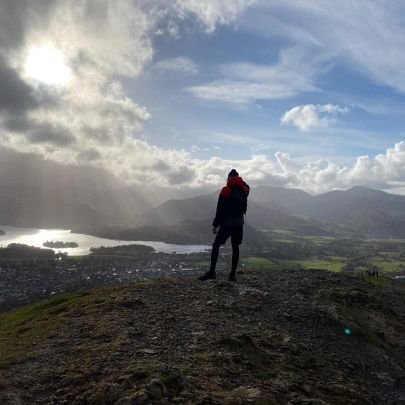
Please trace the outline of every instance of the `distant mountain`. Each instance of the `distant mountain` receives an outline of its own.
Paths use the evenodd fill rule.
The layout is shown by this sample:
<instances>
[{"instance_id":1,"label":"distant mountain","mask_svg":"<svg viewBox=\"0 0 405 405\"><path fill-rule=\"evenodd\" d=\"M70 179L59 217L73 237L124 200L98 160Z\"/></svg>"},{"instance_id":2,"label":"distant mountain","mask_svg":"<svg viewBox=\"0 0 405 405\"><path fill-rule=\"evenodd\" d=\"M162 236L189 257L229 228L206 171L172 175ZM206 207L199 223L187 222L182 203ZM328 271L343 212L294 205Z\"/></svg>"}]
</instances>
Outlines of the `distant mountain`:
<instances>
[{"instance_id":1,"label":"distant mountain","mask_svg":"<svg viewBox=\"0 0 405 405\"><path fill-rule=\"evenodd\" d=\"M47 227L58 227L69 228L79 226L87 226L129 224L136 223L143 211L150 208L150 203L137 188L124 186L122 182L102 170L89 167L68 166L40 159L34 156L7 152L0 148L0 224L20 226Z\"/></svg>"},{"instance_id":2,"label":"distant mountain","mask_svg":"<svg viewBox=\"0 0 405 405\"><path fill-rule=\"evenodd\" d=\"M347 226L359 232L382 237L405 237L405 196L395 195L381 191L358 186L347 190L336 190L324 194L313 196L300 190L290 189L283 189L272 187L260 187L256 195L256 188L251 194L251 199L259 202L269 208L276 207L286 213L297 216L314 219L318 221L333 223Z\"/></svg>"},{"instance_id":3,"label":"distant mountain","mask_svg":"<svg viewBox=\"0 0 405 405\"><path fill-rule=\"evenodd\" d=\"M17 184L0 185L0 224L18 226L49 227L56 227L69 228L79 226L87 226L129 224L136 223L138 216L146 209L147 204L140 195L135 195L129 190L95 189L83 189L64 187L49 188L45 186L29 186Z\"/></svg>"},{"instance_id":4,"label":"distant mountain","mask_svg":"<svg viewBox=\"0 0 405 405\"><path fill-rule=\"evenodd\" d=\"M326 229L322 223L314 219L308 218L302 218L298 216L291 215L278 209L276 209L255 203L254 201L249 201L249 209L246 215L245 222L258 229L265 230L271 230L278 229L294 231L299 234L308 235L327 235L331 233Z\"/></svg>"},{"instance_id":5,"label":"distant mountain","mask_svg":"<svg viewBox=\"0 0 405 405\"><path fill-rule=\"evenodd\" d=\"M126 186L123 181L100 169L90 167L62 165L27 154L20 154L0 148L0 224L20 226L75 228L100 228L111 227L146 228L178 227L185 222L200 222L214 219L218 192L183 199L184 195L195 195L195 190L182 191L153 187L149 185L137 186ZM319 195L312 195L298 189L260 186L251 190L246 223L259 230L284 229L304 234L323 235L340 226L358 233L381 237L394 237L405 238L405 197L363 187L356 187L343 191L333 191ZM178 195L177 199L166 200L171 195Z\"/></svg>"},{"instance_id":6,"label":"distant mountain","mask_svg":"<svg viewBox=\"0 0 405 405\"><path fill-rule=\"evenodd\" d=\"M140 223L143 225L168 225L173 226L185 221L201 221L214 216L218 197L218 193L213 193L211 194L185 199L176 199L170 200L160 205L145 212Z\"/></svg>"},{"instance_id":7,"label":"distant mountain","mask_svg":"<svg viewBox=\"0 0 405 405\"><path fill-rule=\"evenodd\" d=\"M334 228L339 231L342 227L353 232L372 236L405 238L405 197L363 187L354 187L348 190L340 191L332 191L324 194L313 196L301 190L262 186L252 189L249 198L249 205L246 217L246 223L257 229L263 230L282 229L308 235L328 235ZM170 200L159 206L145 212L143 219L143 224L175 226L184 221L198 221L214 217L218 193L211 194L182 200Z\"/></svg>"},{"instance_id":8,"label":"distant mountain","mask_svg":"<svg viewBox=\"0 0 405 405\"><path fill-rule=\"evenodd\" d=\"M267 206L284 212L288 212L290 211L294 213L298 212L299 207L303 205L311 205L313 199L312 195L299 189L288 189L280 187L274 187L260 186L251 190L249 199L258 203L264 206Z\"/></svg>"},{"instance_id":9,"label":"distant mountain","mask_svg":"<svg viewBox=\"0 0 405 405\"><path fill-rule=\"evenodd\" d=\"M21 226L44 227L68 227L83 224L89 225L107 221L107 217L88 205L74 202L70 199L66 199L59 194L51 191L44 192L32 187L22 187L18 185L9 185L7 186L0 186L0 223L6 225Z\"/></svg>"},{"instance_id":10,"label":"distant mountain","mask_svg":"<svg viewBox=\"0 0 405 405\"><path fill-rule=\"evenodd\" d=\"M218 193L211 194L182 200L171 200L146 212L143 217L142 223L145 225L166 226L176 226L185 221L201 221L210 218L211 223L215 215ZM266 207L249 199L248 206L248 211L246 217L246 223L254 228L262 230L277 229L286 229L295 231L299 233L322 235L329 233L322 226L322 224L314 220L301 218L287 214L280 209L275 209L272 207Z\"/></svg>"}]
</instances>

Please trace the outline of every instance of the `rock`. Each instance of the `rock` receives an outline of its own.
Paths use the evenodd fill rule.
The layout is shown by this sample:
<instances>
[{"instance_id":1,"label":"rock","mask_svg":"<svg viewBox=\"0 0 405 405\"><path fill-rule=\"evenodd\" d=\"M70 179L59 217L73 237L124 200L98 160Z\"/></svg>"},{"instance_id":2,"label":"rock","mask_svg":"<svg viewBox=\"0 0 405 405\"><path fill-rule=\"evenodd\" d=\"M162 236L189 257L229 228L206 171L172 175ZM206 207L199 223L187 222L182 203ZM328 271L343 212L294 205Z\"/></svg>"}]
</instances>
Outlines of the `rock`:
<instances>
[{"instance_id":1,"label":"rock","mask_svg":"<svg viewBox=\"0 0 405 405\"><path fill-rule=\"evenodd\" d=\"M376 334L376 336L380 339L384 341L386 340L386 335L384 331L377 331Z\"/></svg>"},{"instance_id":2,"label":"rock","mask_svg":"<svg viewBox=\"0 0 405 405\"><path fill-rule=\"evenodd\" d=\"M133 404L133 400L132 397L125 397L123 398L122 398L117 401L116 401L114 405L131 405Z\"/></svg>"},{"instance_id":3,"label":"rock","mask_svg":"<svg viewBox=\"0 0 405 405\"><path fill-rule=\"evenodd\" d=\"M293 399L288 402L287 405L329 405L329 403L317 398L305 398L300 396L298 397Z\"/></svg>"},{"instance_id":4,"label":"rock","mask_svg":"<svg viewBox=\"0 0 405 405\"><path fill-rule=\"evenodd\" d=\"M148 402L149 404L149 398L148 394L145 390L141 390L134 394L134 395L132 398L132 404L135 405L146 405Z\"/></svg>"},{"instance_id":5,"label":"rock","mask_svg":"<svg viewBox=\"0 0 405 405\"><path fill-rule=\"evenodd\" d=\"M253 403L262 398L262 393L259 389L252 387L246 387L242 386L233 390L233 393L235 397L244 400L243 402L252 403Z\"/></svg>"},{"instance_id":6,"label":"rock","mask_svg":"<svg viewBox=\"0 0 405 405\"><path fill-rule=\"evenodd\" d=\"M187 383L187 381L185 377L180 374L171 374L170 376L165 379L165 384L169 392L177 394L181 392L185 387Z\"/></svg>"},{"instance_id":7,"label":"rock","mask_svg":"<svg viewBox=\"0 0 405 405\"><path fill-rule=\"evenodd\" d=\"M158 351L153 349L147 348L143 349L140 349L139 351L140 353L149 354L156 354L157 352Z\"/></svg>"},{"instance_id":8,"label":"rock","mask_svg":"<svg viewBox=\"0 0 405 405\"><path fill-rule=\"evenodd\" d=\"M9 393L0 395L0 399L1 403L13 405L23 405L24 403L18 394L9 392Z\"/></svg>"},{"instance_id":9,"label":"rock","mask_svg":"<svg viewBox=\"0 0 405 405\"><path fill-rule=\"evenodd\" d=\"M167 395L167 389L165 385L160 379L156 378L153 378L147 386L148 393L150 397L154 400L160 400L163 396Z\"/></svg>"},{"instance_id":10,"label":"rock","mask_svg":"<svg viewBox=\"0 0 405 405\"><path fill-rule=\"evenodd\" d=\"M393 385L395 381L394 379L390 377L388 373L384 372L379 372L381 373L376 373L377 377L382 384L389 386Z\"/></svg>"},{"instance_id":11,"label":"rock","mask_svg":"<svg viewBox=\"0 0 405 405\"><path fill-rule=\"evenodd\" d=\"M262 394L260 390L256 388L250 388L246 390L246 398L247 402L253 402L261 398Z\"/></svg>"},{"instance_id":12,"label":"rock","mask_svg":"<svg viewBox=\"0 0 405 405\"><path fill-rule=\"evenodd\" d=\"M310 394L311 394L312 390L310 386L307 384L303 384L301 387L301 388L305 393Z\"/></svg>"}]
</instances>

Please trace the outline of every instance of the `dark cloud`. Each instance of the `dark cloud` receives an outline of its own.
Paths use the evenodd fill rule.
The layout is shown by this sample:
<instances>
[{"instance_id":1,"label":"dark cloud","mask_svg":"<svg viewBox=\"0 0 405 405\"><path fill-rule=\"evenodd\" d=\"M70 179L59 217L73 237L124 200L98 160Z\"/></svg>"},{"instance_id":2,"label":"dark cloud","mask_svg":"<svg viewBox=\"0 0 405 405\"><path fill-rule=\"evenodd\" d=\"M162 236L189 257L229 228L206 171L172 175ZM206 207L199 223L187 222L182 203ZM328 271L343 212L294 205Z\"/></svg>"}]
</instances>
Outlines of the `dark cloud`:
<instances>
[{"instance_id":1,"label":"dark cloud","mask_svg":"<svg viewBox=\"0 0 405 405\"><path fill-rule=\"evenodd\" d=\"M18 73L10 67L7 64L4 58L0 54L0 112L5 111L14 114L21 114L36 107L37 105L37 101L34 95L33 89L21 79Z\"/></svg>"},{"instance_id":2,"label":"dark cloud","mask_svg":"<svg viewBox=\"0 0 405 405\"><path fill-rule=\"evenodd\" d=\"M151 165L143 166L139 167L143 170L156 172L161 177L166 180L169 185L182 185L186 183L190 182L197 176L194 170L182 164L180 167L173 167L173 162L167 163L160 159L157 162Z\"/></svg>"},{"instance_id":3,"label":"dark cloud","mask_svg":"<svg viewBox=\"0 0 405 405\"><path fill-rule=\"evenodd\" d=\"M52 125L48 124L35 125L29 132L24 134L27 139L33 143L45 143L57 146L66 146L70 145L74 143L76 139L71 132L64 128L56 127Z\"/></svg>"},{"instance_id":4,"label":"dark cloud","mask_svg":"<svg viewBox=\"0 0 405 405\"><path fill-rule=\"evenodd\" d=\"M160 160L150 168L161 173L166 172L168 172L171 168L169 165L161 160Z\"/></svg>"},{"instance_id":5,"label":"dark cloud","mask_svg":"<svg viewBox=\"0 0 405 405\"><path fill-rule=\"evenodd\" d=\"M182 166L175 170L174 170L167 175L169 184L172 185L181 185L190 182L194 179L195 175L195 171L186 166Z\"/></svg>"},{"instance_id":6,"label":"dark cloud","mask_svg":"<svg viewBox=\"0 0 405 405\"><path fill-rule=\"evenodd\" d=\"M27 29L36 25L45 25L54 6L56 5L57 1L53 0L1 0L0 5L0 48L3 50L13 50L24 45Z\"/></svg>"},{"instance_id":7,"label":"dark cloud","mask_svg":"<svg viewBox=\"0 0 405 405\"><path fill-rule=\"evenodd\" d=\"M88 149L79 153L78 156L78 160L82 162L90 162L101 158L101 155L99 151L94 148L89 148L91 149Z\"/></svg>"},{"instance_id":8,"label":"dark cloud","mask_svg":"<svg viewBox=\"0 0 405 405\"><path fill-rule=\"evenodd\" d=\"M116 132L113 133L108 126L104 127L104 128L100 126L96 127L91 127L85 124L82 129L83 135L88 139L95 140L98 144L106 146L115 144L121 142L124 138L123 130L121 130L117 125ZM100 119L101 121L101 116Z\"/></svg>"},{"instance_id":9,"label":"dark cloud","mask_svg":"<svg viewBox=\"0 0 405 405\"><path fill-rule=\"evenodd\" d=\"M5 117L3 124L6 129L12 132L24 132L30 129L30 123L26 115L27 114L13 115L7 114Z\"/></svg>"}]
</instances>

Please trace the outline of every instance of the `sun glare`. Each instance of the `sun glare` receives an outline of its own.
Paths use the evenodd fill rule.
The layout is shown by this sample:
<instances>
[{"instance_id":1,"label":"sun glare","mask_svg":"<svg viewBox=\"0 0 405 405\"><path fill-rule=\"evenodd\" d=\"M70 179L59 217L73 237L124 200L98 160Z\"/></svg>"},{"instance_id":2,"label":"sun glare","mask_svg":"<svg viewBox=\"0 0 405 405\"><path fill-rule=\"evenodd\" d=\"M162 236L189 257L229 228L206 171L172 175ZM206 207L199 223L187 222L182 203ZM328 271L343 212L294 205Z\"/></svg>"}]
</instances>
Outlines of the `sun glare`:
<instances>
[{"instance_id":1,"label":"sun glare","mask_svg":"<svg viewBox=\"0 0 405 405\"><path fill-rule=\"evenodd\" d=\"M65 58L62 52L56 48L48 46L42 47L32 47L28 53L25 64L25 72L27 77L48 85L67 85L71 78L71 71L69 67L66 63Z\"/></svg>"}]
</instances>

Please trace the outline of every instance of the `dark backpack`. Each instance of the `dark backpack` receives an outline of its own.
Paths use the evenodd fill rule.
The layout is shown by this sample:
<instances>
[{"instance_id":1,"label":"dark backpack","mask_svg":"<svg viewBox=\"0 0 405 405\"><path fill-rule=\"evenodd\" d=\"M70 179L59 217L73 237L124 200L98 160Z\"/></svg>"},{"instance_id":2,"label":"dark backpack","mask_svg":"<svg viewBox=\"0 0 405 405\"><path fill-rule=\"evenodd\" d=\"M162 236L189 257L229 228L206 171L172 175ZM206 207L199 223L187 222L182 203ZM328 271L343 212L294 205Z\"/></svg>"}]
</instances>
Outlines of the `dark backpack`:
<instances>
[{"instance_id":1,"label":"dark backpack","mask_svg":"<svg viewBox=\"0 0 405 405\"><path fill-rule=\"evenodd\" d=\"M231 215L234 216L241 216L245 214L247 210L247 195L242 188L238 187L232 187L231 190L229 200L229 210Z\"/></svg>"}]
</instances>

